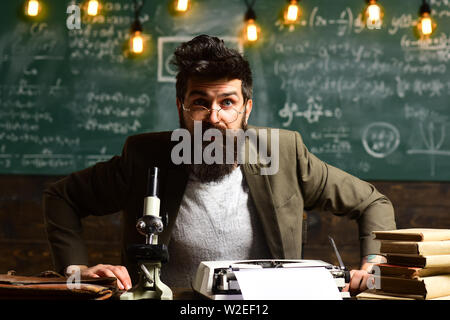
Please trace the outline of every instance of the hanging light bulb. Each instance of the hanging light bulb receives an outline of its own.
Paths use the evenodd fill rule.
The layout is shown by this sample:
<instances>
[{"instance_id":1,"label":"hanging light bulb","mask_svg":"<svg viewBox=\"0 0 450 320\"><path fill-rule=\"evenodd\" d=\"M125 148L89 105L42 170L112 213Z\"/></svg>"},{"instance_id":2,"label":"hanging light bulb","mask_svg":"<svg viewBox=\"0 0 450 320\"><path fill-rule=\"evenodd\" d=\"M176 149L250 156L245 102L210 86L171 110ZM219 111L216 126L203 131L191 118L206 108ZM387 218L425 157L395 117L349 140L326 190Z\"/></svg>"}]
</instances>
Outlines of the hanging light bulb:
<instances>
[{"instance_id":1,"label":"hanging light bulb","mask_svg":"<svg viewBox=\"0 0 450 320\"><path fill-rule=\"evenodd\" d=\"M141 54L144 50L144 40L140 31L136 31L132 36L131 41L131 52L135 54Z\"/></svg>"},{"instance_id":2,"label":"hanging light bulb","mask_svg":"<svg viewBox=\"0 0 450 320\"><path fill-rule=\"evenodd\" d=\"M254 11L251 7L249 7L245 15L244 22L245 20L244 33L244 40L247 42L251 43L257 41L260 35L260 28L256 22L256 15Z\"/></svg>"},{"instance_id":3,"label":"hanging light bulb","mask_svg":"<svg viewBox=\"0 0 450 320\"><path fill-rule=\"evenodd\" d=\"M430 15L431 12L429 4L424 0L423 0L419 12L420 17L417 26L418 32L421 39L424 39L429 37L434 31L436 27L436 24L432 19Z\"/></svg>"},{"instance_id":4,"label":"hanging light bulb","mask_svg":"<svg viewBox=\"0 0 450 320\"><path fill-rule=\"evenodd\" d=\"M133 24L131 31L130 40L130 52L134 54L139 54L143 53L144 49L144 39L142 31L142 27L139 21L135 21Z\"/></svg>"},{"instance_id":5,"label":"hanging light bulb","mask_svg":"<svg viewBox=\"0 0 450 320\"><path fill-rule=\"evenodd\" d=\"M297 23L299 20L301 14L300 7L298 4L298 0L288 0L289 5L287 7L284 13L284 20L286 24L290 24Z\"/></svg>"},{"instance_id":6,"label":"hanging light bulb","mask_svg":"<svg viewBox=\"0 0 450 320\"><path fill-rule=\"evenodd\" d=\"M36 17L39 13L41 8L40 4L38 0L28 0L25 7L25 11L26 15L33 17Z\"/></svg>"},{"instance_id":7,"label":"hanging light bulb","mask_svg":"<svg viewBox=\"0 0 450 320\"><path fill-rule=\"evenodd\" d=\"M92 16L96 16L99 12L99 8L100 6L98 1L96 0L89 0L88 4L87 5L87 11L88 15Z\"/></svg>"},{"instance_id":8,"label":"hanging light bulb","mask_svg":"<svg viewBox=\"0 0 450 320\"><path fill-rule=\"evenodd\" d=\"M382 8L381 7L377 2L376 0L368 0L369 5L366 7L365 12L366 25L368 29L380 29L382 24L383 12Z\"/></svg>"},{"instance_id":9,"label":"hanging light bulb","mask_svg":"<svg viewBox=\"0 0 450 320\"><path fill-rule=\"evenodd\" d=\"M190 1L188 0L175 0L174 3L174 8L176 12L181 12L179 13L185 12L189 9L190 5Z\"/></svg>"},{"instance_id":10,"label":"hanging light bulb","mask_svg":"<svg viewBox=\"0 0 450 320\"><path fill-rule=\"evenodd\" d=\"M246 27L247 40L251 42L258 40L258 34L259 32L258 27L253 19L249 19L251 20L248 20Z\"/></svg>"},{"instance_id":11,"label":"hanging light bulb","mask_svg":"<svg viewBox=\"0 0 450 320\"><path fill-rule=\"evenodd\" d=\"M430 17L428 14L424 14L420 22L420 29L423 35L428 36L433 32L432 22Z\"/></svg>"},{"instance_id":12,"label":"hanging light bulb","mask_svg":"<svg viewBox=\"0 0 450 320\"><path fill-rule=\"evenodd\" d=\"M129 47L129 51L132 56L137 56L143 54L146 49L146 40L147 36L143 32L143 28L139 19L140 13L144 5L144 1L139 2L139 4L137 0L134 0L134 20L131 26L130 32Z\"/></svg>"}]
</instances>

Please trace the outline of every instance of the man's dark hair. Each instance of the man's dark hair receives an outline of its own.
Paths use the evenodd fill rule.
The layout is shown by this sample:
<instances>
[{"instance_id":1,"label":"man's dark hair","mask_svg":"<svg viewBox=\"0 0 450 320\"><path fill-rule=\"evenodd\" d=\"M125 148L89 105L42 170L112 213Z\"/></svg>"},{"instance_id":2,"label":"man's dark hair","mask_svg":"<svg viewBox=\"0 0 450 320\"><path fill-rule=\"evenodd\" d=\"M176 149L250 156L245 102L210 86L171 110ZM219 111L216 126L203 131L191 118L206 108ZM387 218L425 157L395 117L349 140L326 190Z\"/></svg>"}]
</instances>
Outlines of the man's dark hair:
<instances>
[{"instance_id":1,"label":"man's dark hair","mask_svg":"<svg viewBox=\"0 0 450 320\"><path fill-rule=\"evenodd\" d=\"M245 104L252 96L252 76L250 67L248 61L236 50L226 47L223 41L216 37L212 37L207 35L199 35L191 40L183 43L175 50L172 62L178 69L178 73L176 77L176 95L179 100L183 102L186 93L188 80L192 77L199 77L214 80L225 78L229 80L238 79L242 81L242 92Z\"/></svg>"}]
</instances>

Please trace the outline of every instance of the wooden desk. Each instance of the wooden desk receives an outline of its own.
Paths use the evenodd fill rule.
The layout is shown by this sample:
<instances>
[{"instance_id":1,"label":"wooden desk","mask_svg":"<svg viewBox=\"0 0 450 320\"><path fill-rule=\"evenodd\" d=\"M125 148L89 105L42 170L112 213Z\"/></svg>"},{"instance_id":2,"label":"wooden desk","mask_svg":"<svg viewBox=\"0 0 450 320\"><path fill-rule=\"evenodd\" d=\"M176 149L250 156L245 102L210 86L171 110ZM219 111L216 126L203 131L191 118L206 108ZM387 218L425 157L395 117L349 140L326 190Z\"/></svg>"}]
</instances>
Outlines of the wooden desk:
<instances>
[{"instance_id":1,"label":"wooden desk","mask_svg":"<svg viewBox=\"0 0 450 320\"><path fill-rule=\"evenodd\" d=\"M201 295L193 290L194 289L186 288L172 288L173 295L173 299L176 300L206 300L206 298Z\"/></svg>"}]
</instances>

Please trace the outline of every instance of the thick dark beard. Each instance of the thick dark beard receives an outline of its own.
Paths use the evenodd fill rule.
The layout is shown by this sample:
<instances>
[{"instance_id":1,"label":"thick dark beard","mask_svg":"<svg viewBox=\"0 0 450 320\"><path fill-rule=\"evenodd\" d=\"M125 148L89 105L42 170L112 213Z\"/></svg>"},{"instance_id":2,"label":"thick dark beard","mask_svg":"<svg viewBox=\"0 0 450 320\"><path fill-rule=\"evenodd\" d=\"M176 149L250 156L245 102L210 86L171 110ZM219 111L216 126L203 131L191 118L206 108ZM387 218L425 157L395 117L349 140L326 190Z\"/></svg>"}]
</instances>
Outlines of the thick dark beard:
<instances>
[{"instance_id":1,"label":"thick dark beard","mask_svg":"<svg viewBox=\"0 0 450 320\"><path fill-rule=\"evenodd\" d=\"M236 168L237 164L237 147L235 143L234 148L234 163L232 164L225 163L219 164L221 163L205 164L207 163L195 164L193 162L193 157L194 151L192 142L191 148L191 152L192 158L190 164L186 164L185 166L188 172L193 174L200 182L206 183L213 182L217 182L221 181L224 177L228 175ZM206 130L213 128L219 130L221 133L223 138L222 147L223 148L222 153L225 157L227 148L226 137L226 129L220 128L206 122L202 122L202 137ZM212 142L209 141L202 141L202 154L207 146ZM241 123L241 129L246 130L247 125L244 117ZM184 119L180 118L180 127L186 129ZM192 135L191 141L194 140Z\"/></svg>"}]
</instances>

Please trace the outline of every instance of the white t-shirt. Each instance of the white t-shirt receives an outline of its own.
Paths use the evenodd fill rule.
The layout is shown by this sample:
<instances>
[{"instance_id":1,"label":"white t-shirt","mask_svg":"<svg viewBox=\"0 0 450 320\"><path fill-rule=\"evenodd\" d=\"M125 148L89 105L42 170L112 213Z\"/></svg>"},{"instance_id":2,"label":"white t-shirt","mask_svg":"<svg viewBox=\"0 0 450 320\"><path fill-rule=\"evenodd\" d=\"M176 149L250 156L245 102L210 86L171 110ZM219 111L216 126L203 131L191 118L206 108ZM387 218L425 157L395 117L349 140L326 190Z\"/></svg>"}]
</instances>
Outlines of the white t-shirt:
<instances>
[{"instance_id":1,"label":"white t-shirt","mask_svg":"<svg viewBox=\"0 0 450 320\"><path fill-rule=\"evenodd\" d=\"M250 195L249 190L240 168L237 168L219 182L201 183L192 173L189 178L169 244L169 262L162 266L161 278L164 283L172 287L189 288L194 277L200 261L225 260L262 259L269 258L269 253L257 213Z\"/></svg>"}]
</instances>

